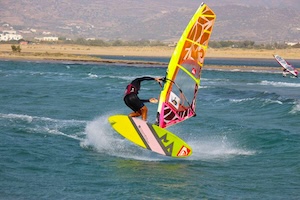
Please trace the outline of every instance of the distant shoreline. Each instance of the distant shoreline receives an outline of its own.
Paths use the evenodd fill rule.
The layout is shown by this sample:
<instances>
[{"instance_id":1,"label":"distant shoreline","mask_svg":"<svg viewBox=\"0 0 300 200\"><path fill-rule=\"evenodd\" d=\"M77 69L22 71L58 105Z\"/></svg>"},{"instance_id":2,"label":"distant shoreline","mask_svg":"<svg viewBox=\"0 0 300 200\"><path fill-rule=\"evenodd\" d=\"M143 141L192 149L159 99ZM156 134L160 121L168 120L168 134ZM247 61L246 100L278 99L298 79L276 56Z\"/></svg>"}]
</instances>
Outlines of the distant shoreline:
<instances>
[{"instance_id":1,"label":"distant shoreline","mask_svg":"<svg viewBox=\"0 0 300 200\"><path fill-rule=\"evenodd\" d=\"M73 45L69 44L30 44L26 45L21 45L21 52L26 53L37 54L34 56L38 58L38 54L46 54L44 53L52 54L79 55L105 55L128 56L138 56L161 57L171 57L175 47L161 46L119 46L104 47L94 46ZM216 49L208 48L206 57L215 58L268 58L273 59L272 54L278 54L282 57L286 59L300 59L300 48L286 49L277 49L273 50L259 49L250 49L228 48L220 48ZM12 53L11 44L0 44L0 57L6 57L2 54ZM5 55L9 57L9 55Z\"/></svg>"},{"instance_id":2,"label":"distant shoreline","mask_svg":"<svg viewBox=\"0 0 300 200\"><path fill-rule=\"evenodd\" d=\"M60 62L64 61L77 62L104 63L112 63L144 65L152 65L167 66L167 63L159 62L144 61L109 59L101 59L101 55L120 56L161 57L171 58L171 57L175 47L100 47L58 44L52 45L39 44L35 45L21 45L21 53L12 53L11 46L10 44L0 44L0 60L25 60L56 61ZM300 49L263 50L251 49L233 49L208 49L207 54L207 58L216 59L216 58L229 59L273 59L272 54L278 54L287 59L300 59ZM229 70L250 71L257 70L268 71L272 70L276 72L280 72L282 70L278 67L270 68L272 67L230 66L220 66L206 65L204 69L219 70ZM94 55L100 56L98 58Z\"/></svg>"}]
</instances>

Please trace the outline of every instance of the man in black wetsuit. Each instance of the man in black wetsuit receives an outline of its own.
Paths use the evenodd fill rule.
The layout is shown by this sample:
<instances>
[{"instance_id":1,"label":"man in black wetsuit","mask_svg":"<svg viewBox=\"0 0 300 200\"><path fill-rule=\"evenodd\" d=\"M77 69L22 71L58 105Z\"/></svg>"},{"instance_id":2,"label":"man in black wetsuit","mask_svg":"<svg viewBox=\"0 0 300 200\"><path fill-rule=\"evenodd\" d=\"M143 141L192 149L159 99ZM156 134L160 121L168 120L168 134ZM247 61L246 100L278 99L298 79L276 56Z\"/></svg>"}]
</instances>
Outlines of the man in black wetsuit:
<instances>
[{"instance_id":1,"label":"man in black wetsuit","mask_svg":"<svg viewBox=\"0 0 300 200\"><path fill-rule=\"evenodd\" d=\"M147 116L148 108L144 105L144 101L145 102L157 103L159 101L155 98L151 98L146 100L142 100L137 96L140 89L141 82L147 80L154 80L158 82L162 81L164 79L160 78L146 77L140 77L142 78L137 78L132 81L126 88L125 92L124 101L127 106L133 110L134 111L128 115L131 117L135 117L142 116L142 118L145 122L147 120Z\"/></svg>"},{"instance_id":2,"label":"man in black wetsuit","mask_svg":"<svg viewBox=\"0 0 300 200\"><path fill-rule=\"evenodd\" d=\"M283 68L283 73L282 71L283 77L287 77L285 76L288 75L290 73L286 70L288 69Z\"/></svg>"}]
</instances>

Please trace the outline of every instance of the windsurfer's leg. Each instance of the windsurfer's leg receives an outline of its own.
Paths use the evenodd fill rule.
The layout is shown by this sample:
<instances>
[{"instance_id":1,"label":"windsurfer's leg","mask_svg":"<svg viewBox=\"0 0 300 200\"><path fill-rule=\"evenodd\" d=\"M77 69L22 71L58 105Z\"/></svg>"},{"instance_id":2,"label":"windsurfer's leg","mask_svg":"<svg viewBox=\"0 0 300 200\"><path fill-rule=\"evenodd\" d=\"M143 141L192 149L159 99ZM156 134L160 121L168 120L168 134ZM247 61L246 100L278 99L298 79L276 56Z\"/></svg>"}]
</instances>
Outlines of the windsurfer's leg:
<instances>
[{"instance_id":1,"label":"windsurfer's leg","mask_svg":"<svg viewBox=\"0 0 300 200\"><path fill-rule=\"evenodd\" d=\"M147 121L147 115L148 109L145 105L139 110L141 111L142 119L145 121Z\"/></svg>"},{"instance_id":2,"label":"windsurfer's leg","mask_svg":"<svg viewBox=\"0 0 300 200\"><path fill-rule=\"evenodd\" d=\"M135 111L131 113L128 115L131 117L138 117L142 115L143 114L139 111Z\"/></svg>"}]
</instances>

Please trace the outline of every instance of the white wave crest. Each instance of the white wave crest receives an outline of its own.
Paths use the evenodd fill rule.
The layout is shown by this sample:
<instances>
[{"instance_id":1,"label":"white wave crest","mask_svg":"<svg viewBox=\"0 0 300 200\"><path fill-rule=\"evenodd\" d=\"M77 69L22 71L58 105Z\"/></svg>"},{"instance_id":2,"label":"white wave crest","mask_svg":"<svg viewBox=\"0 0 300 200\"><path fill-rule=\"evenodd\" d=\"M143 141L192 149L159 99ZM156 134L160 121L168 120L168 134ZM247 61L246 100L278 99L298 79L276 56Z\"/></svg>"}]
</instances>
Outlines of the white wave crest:
<instances>
[{"instance_id":1,"label":"white wave crest","mask_svg":"<svg viewBox=\"0 0 300 200\"><path fill-rule=\"evenodd\" d=\"M278 100L266 99L249 98L244 98L242 99L230 99L230 102L237 103L246 102L256 100L263 101L263 105L269 104L273 104L273 103L282 105L284 103Z\"/></svg>"},{"instance_id":2,"label":"white wave crest","mask_svg":"<svg viewBox=\"0 0 300 200\"><path fill-rule=\"evenodd\" d=\"M58 131L58 127L52 127L42 126L38 126L36 127L27 129L32 133L46 133L52 135L59 135L70 138L80 141L83 141L83 139L76 134L67 134L59 130Z\"/></svg>"},{"instance_id":3,"label":"white wave crest","mask_svg":"<svg viewBox=\"0 0 300 200\"><path fill-rule=\"evenodd\" d=\"M90 146L94 148L100 153L101 153L123 158L139 160L152 161L161 160L160 156L146 149L139 147L121 136L116 132L112 128L108 121L108 115L104 116L101 116L88 123L85 129L86 138L80 143L81 147L85 148Z\"/></svg>"},{"instance_id":4,"label":"white wave crest","mask_svg":"<svg viewBox=\"0 0 300 200\"><path fill-rule=\"evenodd\" d=\"M89 78L98 78L98 75L91 73L88 74Z\"/></svg>"},{"instance_id":5,"label":"white wave crest","mask_svg":"<svg viewBox=\"0 0 300 200\"><path fill-rule=\"evenodd\" d=\"M29 123L31 123L32 122L34 117L28 115L18 114L4 114L0 113L0 117L2 118L11 119L19 119L23 121L25 121Z\"/></svg>"},{"instance_id":6,"label":"white wave crest","mask_svg":"<svg viewBox=\"0 0 300 200\"><path fill-rule=\"evenodd\" d=\"M300 112L300 100L299 100L295 102L294 106L293 106L291 111L288 113L293 114L295 114Z\"/></svg>"},{"instance_id":7,"label":"white wave crest","mask_svg":"<svg viewBox=\"0 0 300 200\"><path fill-rule=\"evenodd\" d=\"M246 98L242 99L230 99L231 102L238 102L236 103L242 102L255 100L255 98Z\"/></svg>"},{"instance_id":8,"label":"white wave crest","mask_svg":"<svg viewBox=\"0 0 300 200\"><path fill-rule=\"evenodd\" d=\"M278 100L276 100L266 99L265 102L266 104L273 103L282 105L284 103Z\"/></svg>"},{"instance_id":9,"label":"white wave crest","mask_svg":"<svg viewBox=\"0 0 300 200\"><path fill-rule=\"evenodd\" d=\"M86 121L80 120L73 120L75 119L68 120L54 119L46 117L30 116L31 115L21 114L12 114L14 113L6 114L0 113L0 118L4 118L14 120L14 119L19 120L21 120L30 123L34 121L45 121L59 123L57 122L64 123L86 123Z\"/></svg>"},{"instance_id":10,"label":"white wave crest","mask_svg":"<svg viewBox=\"0 0 300 200\"><path fill-rule=\"evenodd\" d=\"M69 134L67 130L72 129L75 127L76 129L86 123L86 121L78 120L66 120L54 119L46 117L31 116L23 114L6 114L0 113L0 118L5 119L7 119L12 122L11 126L14 126L24 130L28 133L41 134L60 135L77 140L81 141L82 139L82 131L77 131L79 132L73 133L73 132Z\"/></svg>"},{"instance_id":11,"label":"white wave crest","mask_svg":"<svg viewBox=\"0 0 300 200\"><path fill-rule=\"evenodd\" d=\"M300 83L294 83L282 82L266 81L261 81L261 83L259 84L264 85L269 85L277 87L300 87Z\"/></svg>"},{"instance_id":12,"label":"white wave crest","mask_svg":"<svg viewBox=\"0 0 300 200\"><path fill-rule=\"evenodd\" d=\"M228 158L242 155L243 156L248 156L253 155L256 153L255 151L243 149L236 147L229 141L228 140L226 136L221 137L223 138L212 138L204 140L201 140L197 139L197 141L193 140L194 141L188 141L189 145L193 148L193 153L190 159L195 160L213 160L226 159Z\"/></svg>"}]
</instances>

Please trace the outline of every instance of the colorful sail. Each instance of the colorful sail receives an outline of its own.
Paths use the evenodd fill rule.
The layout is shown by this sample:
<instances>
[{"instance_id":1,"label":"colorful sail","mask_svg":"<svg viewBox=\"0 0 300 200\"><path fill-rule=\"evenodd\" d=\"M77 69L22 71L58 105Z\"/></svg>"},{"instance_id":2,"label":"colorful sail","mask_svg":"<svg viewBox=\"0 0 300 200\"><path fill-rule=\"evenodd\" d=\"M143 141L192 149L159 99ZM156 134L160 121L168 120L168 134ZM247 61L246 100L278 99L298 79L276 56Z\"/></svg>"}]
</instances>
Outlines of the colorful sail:
<instances>
[{"instance_id":1,"label":"colorful sail","mask_svg":"<svg viewBox=\"0 0 300 200\"><path fill-rule=\"evenodd\" d=\"M298 72L296 68L294 67L289 63L281 57L278 55L273 55L277 62L285 69L290 73L295 76L297 77L298 76Z\"/></svg>"},{"instance_id":2,"label":"colorful sail","mask_svg":"<svg viewBox=\"0 0 300 200\"><path fill-rule=\"evenodd\" d=\"M216 17L214 13L206 4L202 3L190 21L177 44L170 61L166 73L166 81L160 95L157 114L157 122L160 127L165 128L167 127L183 121L196 115L196 102L197 94L200 83L201 70L204 62L204 60L210 37Z\"/></svg>"}]
</instances>

